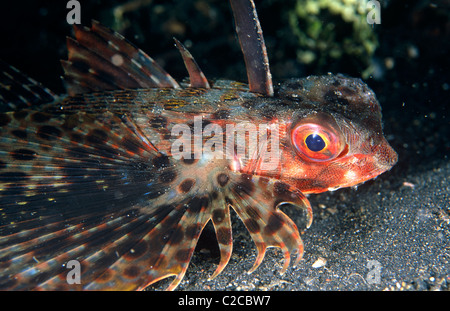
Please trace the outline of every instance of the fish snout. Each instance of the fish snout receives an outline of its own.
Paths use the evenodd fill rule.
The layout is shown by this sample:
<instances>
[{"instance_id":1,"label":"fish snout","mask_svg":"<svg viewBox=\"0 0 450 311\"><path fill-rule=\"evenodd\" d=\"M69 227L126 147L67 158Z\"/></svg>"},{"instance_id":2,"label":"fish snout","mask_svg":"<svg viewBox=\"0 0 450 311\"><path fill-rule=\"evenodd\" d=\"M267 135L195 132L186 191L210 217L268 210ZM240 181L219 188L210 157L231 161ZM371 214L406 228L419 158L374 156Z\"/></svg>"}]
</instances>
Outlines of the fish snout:
<instances>
[{"instance_id":1,"label":"fish snout","mask_svg":"<svg viewBox=\"0 0 450 311\"><path fill-rule=\"evenodd\" d=\"M373 147L374 156L376 165L379 167L380 171L384 172L389 170L397 163L398 159L398 155L395 151L385 139L383 139L383 140Z\"/></svg>"}]
</instances>

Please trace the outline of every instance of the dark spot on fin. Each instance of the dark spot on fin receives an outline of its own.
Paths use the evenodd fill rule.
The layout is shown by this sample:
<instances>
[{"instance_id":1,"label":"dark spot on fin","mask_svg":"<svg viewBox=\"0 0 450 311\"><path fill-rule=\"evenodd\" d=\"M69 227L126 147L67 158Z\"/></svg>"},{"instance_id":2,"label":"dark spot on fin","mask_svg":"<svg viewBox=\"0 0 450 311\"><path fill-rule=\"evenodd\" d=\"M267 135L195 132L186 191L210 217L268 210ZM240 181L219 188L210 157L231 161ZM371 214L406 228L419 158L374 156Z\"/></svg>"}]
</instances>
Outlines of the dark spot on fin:
<instances>
[{"instance_id":1,"label":"dark spot on fin","mask_svg":"<svg viewBox=\"0 0 450 311\"><path fill-rule=\"evenodd\" d=\"M24 161L29 161L34 159L36 155L34 151L28 149L22 148L24 149L20 149L14 150L11 154L11 155L15 160Z\"/></svg>"},{"instance_id":2,"label":"dark spot on fin","mask_svg":"<svg viewBox=\"0 0 450 311\"><path fill-rule=\"evenodd\" d=\"M190 87L197 88L205 88L209 90L210 86L205 76L201 70L193 57L189 51L185 48L183 44L175 38L173 38L175 42L177 47L181 54L190 78Z\"/></svg>"},{"instance_id":3,"label":"dark spot on fin","mask_svg":"<svg viewBox=\"0 0 450 311\"><path fill-rule=\"evenodd\" d=\"M229 176L228 175L224 173L220 173L217 177L217 181L220 186L223 187L227 184L229 180Z\"/></svg>"},{"instance_id":4,"label":"dark spot on fin","mask_svg":"<svg viewBox=\"0 0 450 311\"><path fill-rule=\"evenodd\" d=\"M56 95L51 91L32 79L26 76L17 69L1 61L0 62L0 111L6 111L17 110L52 102L56 99Z\"/></svg>"},{"instance_id":5,"label":"dark spot on fin","mask_svg":"<svg viewBox=\"0 0 450 311\"><path fill-rule=\"evenodd\" d=\"M195 184L195 180L193 179L185 179L179 186L179 190L183 193L188 193Z\"/></svg>"},{"instance_id":6,"label":"dark spot on fin","mask_svg":"<svg viewBox=\"0 0 450 311\"><path fill-rule=\"evenodd\" d=\"M175 171L173 170L165 170L160 174L159 179L160 182L165 184L170 183L175 179L177 175Z\"/></svg>"},{"instance_id":7,"label":"dark spot on fin","mask_svg":"<svg viewBox=\"0 0 450 311\"><path fill-rule=\"evenodd\" d=\"M156 169L160 169L165 168L170 166L170 160L168 156L161 153L154 157L152 162L154 166Z\"/></svg>"},{"instance_id":8,"label":"dark spot on fin","mask_svg":"<svg viewBox=\"0 0 450 311\"><path fill-rule=\"evenodd\" d=\"M126 89L151 88L179 88L178 83L153 60L141 50L137 48L120 35L94 21L91 28L74 25L74 29L76 40L68 38L67 43L69 54L68 61L61 61L65 72L65 80L69 95L96 91Z\"/></svg>"}]
</instances>

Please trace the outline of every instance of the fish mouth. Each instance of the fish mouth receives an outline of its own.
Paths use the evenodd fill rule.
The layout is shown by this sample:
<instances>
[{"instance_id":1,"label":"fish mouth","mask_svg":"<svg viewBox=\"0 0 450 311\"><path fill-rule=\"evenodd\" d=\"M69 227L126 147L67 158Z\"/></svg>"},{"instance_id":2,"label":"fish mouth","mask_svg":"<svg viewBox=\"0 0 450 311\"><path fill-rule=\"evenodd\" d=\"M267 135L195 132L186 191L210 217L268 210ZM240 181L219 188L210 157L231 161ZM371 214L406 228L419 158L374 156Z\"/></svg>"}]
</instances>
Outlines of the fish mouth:
<instances>
[{"instance_id":1,"label":"fish mouth","mask_svg":"<svg viewBox=\"0 0 450 311\"><path fill-rule=\"evenodd\" d=\"M398 155L395 151L389 144L386 140L384 140L372 147L372 152L366 155L362 155L361 161L358 166L361 173L359 176L360 180L353 180L346 186L349 187L356 186L374 178L388 171L397 163L398 159Z\"/></svg>"},{"instance_id":2,"label":"fish mouth","mask_svg":"<svg viewBox=\"0 0 450 311\"><path fill-rule=\"evenodd\" d=\"M375 164L377 167L378 175L389 170L397 163L398 159L398 155L395 151L389 144L386 140L383 140L382 143L375 146L373 156Z\"/></svg>"},{"instance_id":3,"label":"fish mouth","mask_svg":"<svg viewBox=\"0 0 450 311\"><path fill-rule=\"evenodd\" d=\"M340 182L338 182L334 185L330 185L327 189L329 191L333 191L340 188L353 187L363 184L365 182L375 178L383 173L390 170L398 161L398 155L390 145L384 140L372 147L370 153L358 154L354 154L341 159L340 163L342 171Z\"/></svg>"}]
</instances>

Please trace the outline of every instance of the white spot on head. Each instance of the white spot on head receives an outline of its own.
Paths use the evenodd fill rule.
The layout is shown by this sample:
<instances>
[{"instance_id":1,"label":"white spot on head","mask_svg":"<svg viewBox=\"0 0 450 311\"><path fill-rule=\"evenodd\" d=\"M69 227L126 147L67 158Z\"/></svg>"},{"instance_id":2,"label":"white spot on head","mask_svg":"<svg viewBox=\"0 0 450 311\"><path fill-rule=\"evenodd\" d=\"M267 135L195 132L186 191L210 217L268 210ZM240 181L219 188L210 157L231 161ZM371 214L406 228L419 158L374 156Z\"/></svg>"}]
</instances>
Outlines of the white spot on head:
<instances>
[{"instance_id":1,"label":"white spot on head","mask_svg":"<svg viewBox=\"0 0 450 311\"><path fill-rule=\"evenodd\" d=\"M358 174L354 171L350 170L344 174L344 178L348 181L354 181L358 178Z\"/></svg>"},{"instance_id":2,"label":"white spot on head","mask_svg":"<svg viewBox=\"0 0 450 311\"><path fill-rule=\"evenodd\" d=\"M345 179L352 181L356 180L357 178L357 173L354 171L351 170L347 171L344 175Z\"/></svg>"}]
</instances>

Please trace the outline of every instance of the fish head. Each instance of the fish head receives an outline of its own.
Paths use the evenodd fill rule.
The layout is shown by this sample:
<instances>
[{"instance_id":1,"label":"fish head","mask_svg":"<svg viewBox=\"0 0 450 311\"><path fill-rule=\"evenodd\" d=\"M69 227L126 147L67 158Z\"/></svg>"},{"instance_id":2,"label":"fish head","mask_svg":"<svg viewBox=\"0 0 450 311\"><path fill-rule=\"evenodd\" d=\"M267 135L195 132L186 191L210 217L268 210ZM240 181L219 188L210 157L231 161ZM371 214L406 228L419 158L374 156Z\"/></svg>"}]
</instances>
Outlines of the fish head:
<instances>
[{"instance_id":1,"label":"fish head","mask_svg":"<svg viewBox=\"0 0 450 311\"><path fill-rule=\"evenodd\" d=\"M294 184L304 193L318 193L345 187L352 187L371 179L391 169L397 161L397 154L389 144L383 134L381 116L381 107L375 96L374 92L364 83L360 79L348 78L342 75L329 75L325 76L312 76L302 79L290 80L279 86L277 97L282 100L295 100L298 106L292 112L286 127L286 141L282 156L283 166L281 174L283 178Z\"/></svg>"}]
</instances>

